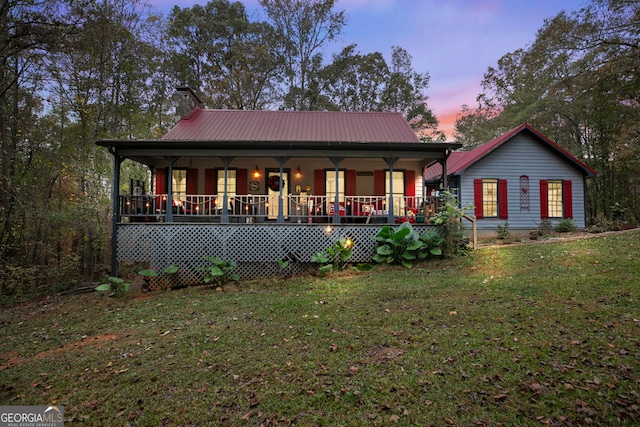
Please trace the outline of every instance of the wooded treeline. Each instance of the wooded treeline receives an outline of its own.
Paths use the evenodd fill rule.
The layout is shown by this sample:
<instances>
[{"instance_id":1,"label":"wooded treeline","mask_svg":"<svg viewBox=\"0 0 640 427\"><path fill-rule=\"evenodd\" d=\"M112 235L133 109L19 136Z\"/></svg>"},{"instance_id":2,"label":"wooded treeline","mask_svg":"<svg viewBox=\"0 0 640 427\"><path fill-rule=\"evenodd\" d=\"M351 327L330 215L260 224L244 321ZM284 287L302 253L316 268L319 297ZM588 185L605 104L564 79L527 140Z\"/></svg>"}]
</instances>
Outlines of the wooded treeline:
<instances>
[{"instance_id":1,"label":"wooded treeline","mask_svg":"<svg viewBox=\"0 0 640 427\"><path fill-rule=\"evenodd\" d=\"M173 97L175 86L191 86L208 108L373 111L400 111L424 140L440 141L445 138L425 100L430 75L413 70L411 55L400 47L392 47L388 62L381 52L363 54L352 44L333 57L327 54L329 43L337 39L347 22L345 13L337 9L335 0L260 0L266 21L251 21L242 3L217 0L187 8L174 7L166 18L156 14L143 0L0 0L0 133L2 178L0 184L0 295L17 293L40 286L55 290L105 275L110 246L112 155L93 144L96 139L119 138L151 139L161 136L175 123ZM125 161L122 182L128 188L129 178L148 180L148 170Z\"/></svg>"},{"instance_id":2,"label":"wooded treeline","mask_svg":"<svg viewBox=\"0 0 640 427\"><path fill-rule=\"evenodd\" d=\"M0 0L0 295L31 291L38 287L56 291L105 275L109 261L112 155L94 144L95 139L159 138L175 123L173 97L175 86L191 86L209 108L365 111L401 111L424 142L445 140L427 103L428 73L413 70L411 54L400 47L392 47L386 58L382 52L362 53L352 44L337 50L334 43L348 21L336 0L259 0L266 20L251 20L242 3L217 0L187 8L174 7L166 17L158 16L143 0ZM506 55L486 73L477 108L464 107L457 124L457 137L471 147L523 122L529 122L602 173L588 192L591 215L609 219L613 214L634 217L640 208L638 182L638 48L639 14L636 2L620 0L593 0L585 10L559 15L543 25L533 45ZM147 180L149 171L125 161L121 180L126 187L129 178ZM329 55L329 45L337 54Z\"/></svg>"},{"instance_id":3,"label":"wooded treeline","mask_svg":"<svg viewBox=\"0 0 640 427\"><path fill-rule=\"evenodd\" d=\"M481 142L487 141L522 123L529 123L580 159L585 161L599 173L599 178L588 180L587 201L587 219L603 228L637 224L640 213L640 3L635 0L593 0L580 11L561 13L545 22L531 45L505 55L485 73L482 85L484 91L477 97L478 105L473 108L464 105L456 124L457 138L470 148Z\"/></svg>"}]
</instances>

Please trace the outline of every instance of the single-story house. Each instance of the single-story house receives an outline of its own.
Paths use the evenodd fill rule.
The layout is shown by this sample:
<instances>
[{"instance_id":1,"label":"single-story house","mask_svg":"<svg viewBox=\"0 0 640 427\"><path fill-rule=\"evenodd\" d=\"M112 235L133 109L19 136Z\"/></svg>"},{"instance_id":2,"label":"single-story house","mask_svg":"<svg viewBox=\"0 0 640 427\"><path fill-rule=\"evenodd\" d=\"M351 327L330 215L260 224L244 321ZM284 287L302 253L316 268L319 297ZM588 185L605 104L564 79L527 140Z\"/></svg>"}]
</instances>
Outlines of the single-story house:
<instances>
[{"instance_id":1,"label":"single-story house","mask_svg":"<svg viewBox=\"0 0 640 427\"><path fill-rule=\"evenodd\" d=\"M98 140L97 144L109 149L114 158L112 273L117 274L118 264L125 262L142 263L157 269L176 263L190 279L198 279L197 269L208 255L237 261L242 278L278 274L278 260L286 259L301 264L309 262L312 255L333 245L337 239L349 237L355 240L353 262L369 261L373 255L373 237L383 225L413 219L422 206L436 202L425 190L423 176L426 168L435 163L444 165L447 158L461 143L422 143L401 114L390 112L249 111L245 110L213 110L203 108L197 96L187 88L179 88L179 122L160 140ZM121 177L121 164L126 158L148 166L152 180L145 182L131 181L131 188L120 194L120 182L129 183L129 177ZM440 179L446 189L447 174L443 173Z\"/></svg>"},{"instance_id":2,"label":"single-story house","mask_svg":"<svg viewBox=\"0 0 640 427\"><path fill-rule=\"evenodd\" d=\"M584 228L586 224L585 189L586 179L597 176L596 171L528 124L523 124L470 151L452 152L446 163L446 180L449 187L456 189L461 206L473 207L478 232L496 231L498 225L509 224L509 230L520 231L536 229L542 220L549 220L554 227L561 219L572 219L578 228ZM434 164L425 169L425 183L428 189L441 186L443 170L441 164Z\"/></svg>"}]
</instances>

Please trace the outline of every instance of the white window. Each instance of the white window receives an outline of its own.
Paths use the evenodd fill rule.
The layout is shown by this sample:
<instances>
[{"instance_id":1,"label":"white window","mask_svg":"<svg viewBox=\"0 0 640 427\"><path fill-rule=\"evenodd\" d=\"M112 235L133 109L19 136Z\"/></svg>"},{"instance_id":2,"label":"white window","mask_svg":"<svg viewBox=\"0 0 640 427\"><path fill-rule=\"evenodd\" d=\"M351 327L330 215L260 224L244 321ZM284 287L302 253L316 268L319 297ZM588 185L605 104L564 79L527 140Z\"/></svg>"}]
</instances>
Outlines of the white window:
<instances>
[{"instance_id":1,"label":"white window","mask_svg":"<svg viewBox=\"0 0 640 427\"><path fill-rule=\"evenodd\" d=\"M482 214L484 218L498 217L498 179L482 179L482 193L483 191L482 200Z\"/></svg>"},{"instance_id":2,"label":"white window","mask_svg":"<svg viewBox=\"0 0 640 427\"><path fill-rule=\"evenodd\" d=\"M326 170L325 173L325 182L326 204L327 202L326 211L328 212L330 211L329 204L333 204L335 202L336 188L336 170ZM338 195L339 203L344 204L345 196L345 174L344 170L339 170L337 175L338 183Z\"/></svg>"},{"instance_id":3,"label":"white window","mask_svg":"<svg viewBox=\"0 0 640 427\"><path fill-rule=\"evenodd\" d=\"M394 200L393 199L394 216L400 216L404 215L405 200L404 196L405 192L405 176L404 171L393 171L392 183L390 177L390 171L385 171L385 191L386 207L390 206L391 186L392 185Z\"/></svg>"},{"instance_id":4,"label":"white window","mask_svg":"<svg viewBox=\"0 0 640 427\"><path fill-rule=\"evenodd\" d=\"M237 175L235 169L228 169L227 172L227 194L229 202L228 209L233 212L233 200L236 195L237 183L236 177ZM225 192L225 173L224 169L217 169L217 178L216 189L218 197L219 203L220 208L222 204L222 198Z\"/></svg>"},{"instance_id":5,"label":"white window","mask_svg":"<svg viewBox=\"0 0 640 427\"><path fill-rule=\"evenodd\" d=\"M182 201L187 192L187 169L172 169L172 193L176 196L181 197Z\"/></svg>"},{"instance_id":6,"label":"white window","mask_svg":"<svg viewBox=\"0 0 640 427\"><path fill-rule=\"evenodd\" d=\"M548 214L550 218L563 218L563 182L560 180L548 180Z\"/></svg>"}]
</instances>

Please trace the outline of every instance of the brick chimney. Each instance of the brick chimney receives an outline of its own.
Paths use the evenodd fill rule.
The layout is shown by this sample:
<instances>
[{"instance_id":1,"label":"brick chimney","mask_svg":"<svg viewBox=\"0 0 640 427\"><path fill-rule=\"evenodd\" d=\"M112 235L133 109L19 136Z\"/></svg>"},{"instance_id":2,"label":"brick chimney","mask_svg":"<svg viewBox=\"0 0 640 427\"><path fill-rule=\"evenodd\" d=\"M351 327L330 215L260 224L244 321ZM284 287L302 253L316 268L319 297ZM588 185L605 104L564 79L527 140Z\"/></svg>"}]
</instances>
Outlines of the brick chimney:
<instances>
[{"instance_id":1,"label":"brick chimney","mask_svg":"<svg viewBox=\"0 0 640 427\"><path fill-rule=\"evenodd\" d=\"M192 89L188 87L177 87L175 96L176 100L176 115L183 119L190 115L193 110L197 107L199 108L203 108L202 102Z\"/></svg>"}]
</instances>

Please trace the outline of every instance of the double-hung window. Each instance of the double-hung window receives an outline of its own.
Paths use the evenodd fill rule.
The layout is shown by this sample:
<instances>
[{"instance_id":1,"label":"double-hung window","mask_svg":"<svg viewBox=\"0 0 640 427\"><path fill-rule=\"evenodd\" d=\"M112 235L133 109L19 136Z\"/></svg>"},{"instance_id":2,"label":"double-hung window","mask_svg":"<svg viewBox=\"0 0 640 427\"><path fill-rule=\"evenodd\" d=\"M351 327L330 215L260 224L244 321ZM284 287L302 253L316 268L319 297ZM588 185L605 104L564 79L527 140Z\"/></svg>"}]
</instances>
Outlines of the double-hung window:
<instances>
[{"instance_id":1,"label":"double-hung window","mask_svg":"<svg viewBox=\"0 0 640 427\"><path fill-rule=\"evenodd\" d=\"M477 219L488 218L508 219L507 181L502 179L487 178L483 179L474 179L474 196L475 214Z\"/></svg>"}]
</instances>

